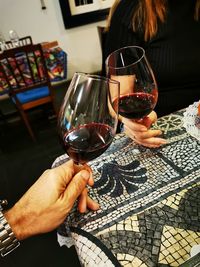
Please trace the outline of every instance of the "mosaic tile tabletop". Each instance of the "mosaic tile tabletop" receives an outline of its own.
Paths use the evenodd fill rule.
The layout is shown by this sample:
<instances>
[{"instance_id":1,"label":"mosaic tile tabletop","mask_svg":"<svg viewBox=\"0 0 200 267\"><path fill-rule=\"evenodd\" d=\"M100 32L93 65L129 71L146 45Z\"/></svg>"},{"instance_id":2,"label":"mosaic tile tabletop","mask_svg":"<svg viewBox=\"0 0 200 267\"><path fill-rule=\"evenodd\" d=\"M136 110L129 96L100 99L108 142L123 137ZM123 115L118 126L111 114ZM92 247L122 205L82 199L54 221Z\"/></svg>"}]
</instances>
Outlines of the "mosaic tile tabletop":
<instances>
[{"instance_id":1,"label":"mosaic tile tabletop","mask_svg":"<svg viewBox=\"0 0 200 267\"><path fill-rule=\"evenodd\" d=\"M190 258L191 249L200 243L200 141L187 134L182 121L183 115L183 110L159 119L154 127L162 130L164 137L168 140L167 144L157 149L148 149L136 144L123 134L117 135L109 149L102 155L90 163L92 168L95 181L94 187L90 191L90 196L100 204L101 208L96 212L89 211L85 214L80 214L75 207L64 223L58 230L58 235L61 245L69 240L68 235L72 238L77 250L82 266L95 267L129 266L138 267L180 266ZM53 167L57 166L69 159L65 153L54 162Z\"/></svg>"}]
</instances>

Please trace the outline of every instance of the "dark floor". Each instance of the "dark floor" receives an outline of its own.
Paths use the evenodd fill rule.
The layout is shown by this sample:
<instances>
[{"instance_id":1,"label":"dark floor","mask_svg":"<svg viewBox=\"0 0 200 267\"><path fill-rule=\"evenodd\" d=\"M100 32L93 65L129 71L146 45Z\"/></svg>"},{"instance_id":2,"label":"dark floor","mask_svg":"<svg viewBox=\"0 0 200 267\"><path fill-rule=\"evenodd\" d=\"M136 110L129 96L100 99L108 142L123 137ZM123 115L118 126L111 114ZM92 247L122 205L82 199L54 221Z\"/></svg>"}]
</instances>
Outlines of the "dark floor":
<instances>
[{"instance_id":1,"label":"dark floor","mask_svg":"<svg viewBox=\"0 0 200 267\"><path fill-rule=\"evenodd\" d=\"M54 160L60 155L64 153L59 142L56 126L56 119L51 117L52 111L50 106L47 106L43 109L37 109L30 113L31 123L37 138L37 143L33 143L23 123L19 117L12 103L8 100L0 101L0 109L6 117L6 121L0 120L0 199L6 198L11 207L42 173L45 169L50 168ZM19 248L4 258L0 258L0 267L22 267L26 266L33 267L45 267L80 266L76 253L74 248L69 249L65 247L60 248L57 242L56 235L56 231L50 233L30 238L22 242ZM55 87L56 97L56 105L59 108L67 88L66 83Z\"/></svg>"}]
</instances>

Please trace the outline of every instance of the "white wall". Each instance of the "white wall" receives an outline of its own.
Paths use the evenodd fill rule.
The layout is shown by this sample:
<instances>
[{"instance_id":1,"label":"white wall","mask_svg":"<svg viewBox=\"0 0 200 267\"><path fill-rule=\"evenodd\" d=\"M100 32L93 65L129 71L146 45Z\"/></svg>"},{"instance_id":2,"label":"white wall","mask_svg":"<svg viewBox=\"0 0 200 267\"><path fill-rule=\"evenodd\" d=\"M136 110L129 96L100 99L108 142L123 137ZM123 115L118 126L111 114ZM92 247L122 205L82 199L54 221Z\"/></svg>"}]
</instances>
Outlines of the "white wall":
<instances>
[{"instance_id":1,"label":"white wall","mask_svg":"<svg viewBox=\"0 0 200 267\"><path fill-rule=\"evenodd\" d=\"M104 25L106 21L101 21L97 23L88 24L83 26L65 30L60 7L58 0L45 0L45 2L47 9L42 11L41 7L40 0L0 0L0 30L8 41L8 34L9 30L13 29L17 31L18 35L21 37L28 35L32 36L34 43L40 42L57 40L59 44L68 54L68 79L70 79L75 71L94 72L101 70L101 52L97 29L97 25Z\"/></svg>"}]
</instances>

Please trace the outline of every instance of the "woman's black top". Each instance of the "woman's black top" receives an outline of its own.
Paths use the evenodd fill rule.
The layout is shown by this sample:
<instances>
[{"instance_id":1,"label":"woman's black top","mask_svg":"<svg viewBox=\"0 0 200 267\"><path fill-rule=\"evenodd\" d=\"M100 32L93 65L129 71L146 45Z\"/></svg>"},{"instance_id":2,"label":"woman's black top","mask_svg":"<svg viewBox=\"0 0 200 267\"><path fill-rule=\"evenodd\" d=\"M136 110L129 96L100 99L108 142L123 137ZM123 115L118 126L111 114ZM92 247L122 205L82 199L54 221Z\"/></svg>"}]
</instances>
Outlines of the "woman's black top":
<instances>
[{"instance_id":1,"label":"woman's black top","mask_svg":"<svg viewBox=\"0 0 200 267\"><path fill-rule=\"evenodd\" d=\"M119 48L130 45L140 45L146 50L146 56L150 63L154 72L157 81L159 93L158 102L155 109L158 115L161 116L186 107L196 101L200 100L200 20L198 21L194 20L195 0L168 0L167 12L167 16L164 23L159 22L157 34L150 40L145 43L143 36L143 32L133 32L132 25L132 15L139 0L122 0L118 6L112 18L110 29L107 35L104 54L104 59L113 51Z\"/></svg>"}]
</instances>

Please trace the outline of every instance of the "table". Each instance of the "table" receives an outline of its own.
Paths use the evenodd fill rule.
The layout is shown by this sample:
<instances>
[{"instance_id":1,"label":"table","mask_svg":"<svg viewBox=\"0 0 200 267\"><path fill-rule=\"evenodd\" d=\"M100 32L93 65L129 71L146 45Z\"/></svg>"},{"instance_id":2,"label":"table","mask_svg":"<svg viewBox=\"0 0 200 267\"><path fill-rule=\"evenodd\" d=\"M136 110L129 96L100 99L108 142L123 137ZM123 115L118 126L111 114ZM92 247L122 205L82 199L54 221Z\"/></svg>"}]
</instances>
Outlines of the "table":
<instances>
[{"instance_id":1,"label":"table","mask_svg":"<svg viewBox=\"0 0 200 267\"><path fill-rule=\"evenodd\" d=\"M142 267L165 266L179 266L189 259L191 250L194 245L200 244L200 142L188 134L183 126L182 118L184 110L181 110L159 119L153 127L162 129L164 137L168 139L168 143L160 148L150 149L138 145L123 134L117 135L109 149L98 158L90 163L93 170L95 185L90 191L90 196L100 204L101 208L97 212L89 211L85 214L80 214L75 207L64 223L58 230L58 239L61 245L67 243L72 237L82 266L127 266ZM67 160L69 156L65 154L55 160L53 167L57 166Z\"/></svg>"}]
</instances>

